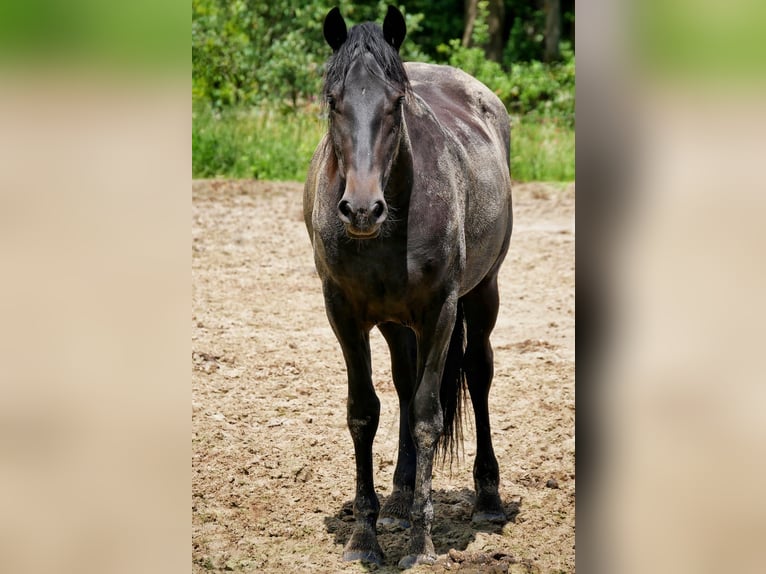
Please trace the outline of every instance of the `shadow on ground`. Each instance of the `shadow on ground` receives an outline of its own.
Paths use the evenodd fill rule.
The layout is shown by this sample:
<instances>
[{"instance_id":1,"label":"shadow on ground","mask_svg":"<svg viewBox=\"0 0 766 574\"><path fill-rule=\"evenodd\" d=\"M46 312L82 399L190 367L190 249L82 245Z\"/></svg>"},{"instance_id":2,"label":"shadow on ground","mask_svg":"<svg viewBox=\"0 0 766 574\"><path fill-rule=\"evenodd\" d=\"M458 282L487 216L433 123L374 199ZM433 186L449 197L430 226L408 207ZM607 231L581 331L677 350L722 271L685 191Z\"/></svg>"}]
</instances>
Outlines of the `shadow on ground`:
<instances>
[{"instance_id":1,"label":"shadow on ground","mask_svg":"<svg viewBox=\"0 0 766 574\"><path fill-rule=\"evenodd\" d=\"M504 507L507 518L506 524L475 524L470 521L475 497L473 490L465 488L458 490L433 490L434 518L432 529L432 538L437 554L444 555L452 551L451 556L461 556L462 560L470 560L470 556L464 556L463 552L475 538L477 532L500 533L508 522L514 523L520 509L520 503L516 501L505 502ZM407 553L408 532L402 529L394 530L378 529L378 539L385 556L385 561L382 567L370 564L365 564L368 570L399 572L397 565L399 559ZM353 501L346 501L335 514L324 518L327 532L334 535L334 541L338 546L338 560L341 560L342 549L350 538L354 526ZM380 497L381 507L385 504L387 497Z\"/></svg>"}]
</instances>

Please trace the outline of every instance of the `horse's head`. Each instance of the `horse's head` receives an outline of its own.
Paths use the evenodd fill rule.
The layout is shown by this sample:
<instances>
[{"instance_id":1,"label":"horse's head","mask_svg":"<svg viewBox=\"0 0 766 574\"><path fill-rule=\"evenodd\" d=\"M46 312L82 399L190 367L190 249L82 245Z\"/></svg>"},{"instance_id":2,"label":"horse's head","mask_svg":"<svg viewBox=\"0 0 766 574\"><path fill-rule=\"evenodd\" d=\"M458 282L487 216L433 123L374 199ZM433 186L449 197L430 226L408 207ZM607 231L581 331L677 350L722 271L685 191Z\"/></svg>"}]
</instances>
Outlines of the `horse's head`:
<instances>
[{"instance_id":1,"label":"horse's head","mask_svg":"<svg viewBox=\"0 0 766 574\"><path fill-rule=\"evenodd\" d=\"M388 207L384 193L399 146L403 122L403 105L409 89L409 83L398 52L406 33L404 18L397 8L389 6L382 30L377 24L367 23L355 26L349 32L337 6L329 12L324 23L324 36L334 52L328 63L323 94L329 110L329 130L342 180L346 183L338 205L338 215L350 237L357 239L374 238L380 233L381 225L388 216Z\"/></svg>"}]
</instances>

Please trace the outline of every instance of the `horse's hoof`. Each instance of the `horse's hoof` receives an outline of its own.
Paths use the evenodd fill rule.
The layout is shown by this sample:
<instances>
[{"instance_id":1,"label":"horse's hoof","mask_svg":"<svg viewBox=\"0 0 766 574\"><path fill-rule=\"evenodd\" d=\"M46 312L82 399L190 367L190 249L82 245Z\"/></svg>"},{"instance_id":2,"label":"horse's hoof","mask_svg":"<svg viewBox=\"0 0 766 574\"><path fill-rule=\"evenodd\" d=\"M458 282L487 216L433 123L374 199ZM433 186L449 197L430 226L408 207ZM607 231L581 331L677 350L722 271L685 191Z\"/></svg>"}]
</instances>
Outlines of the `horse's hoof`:
<instances>
[{"instance_id":1,"label":"horse's hoof","mask_svg":"<svg viewBox=\"0 0 766 574\"><path fill-rule=\"evenodd\" d=\"M384 558L382 552L378 552L373 550L350 550L343 552L343 560L347 562L360 561L374 564L381 566L383 563Z\"/></svg>"},{"instance_id":2,"label":"horse's hoof","mask_svg":"<svg viewBox=\"0 0 766 574\"><path fill-rule=\"evenodd\" d=\"M472 518L472 523L477 524L504 524L507 522L507 518L504 512L500 511L478 511L473 513Z\"/></svg>"},{"instance_id":3,"label":"horse's hoof","mask_svg":"<svg viewBox=\"0 0 766 574\"><path fill-rule=\"evenodd\" d=\"M384 560L384 556L374 531L370 528L359 528L354 531L343 552L343 560L348 562L355 561L361 561L381 565Z\"/></svg>"},{"instance_id":4,"label":"horse's hoof","mask_svg":"<svg viewBox=\"0 0 766 574\"><path fill-rule=\"evenodd\" d=\"M411 506L413 501L413 495L411 489L395 487L394 491L388 499L381 509L377 523L378 527L382 527L389 532L394 532L409 529L411 524L409 519Z\"/></svg>"},{"instance_id":5,"label":"horse's hoof","mask_svg":"<svg viewBox=\"0 0 766 574\"><path fill-rule=\"evenodd\" d=\"M410 523L407 519L385 516L387 517L380 517L377 522L378 527L389 532L398 532L410 528Z\"/></svg>"},{"instance_id":6,"label":"horse's hoof","mask_svg":"<svg viewBox=\"0 0 766 574\"><path fill-rule=\"evenodd\" d=\"M404 570L411 568L417 565L424 564L431 565L436 562L437 557L433 555L416 554L411 554L404 557L399 561L398 566L399 569Z\"/></svg>"},{"instance_id":7,"label":"horse's hoof","mask_svg":"<svg viewBox=\"0 0 766 574\"><path fill-rule=\"evenodd\" d=\"M504 524L508 521L500 498L498 494L494 492L479 494L475 503L472 516L472 523L477 524Z\"/></svg>"}]
</instances>

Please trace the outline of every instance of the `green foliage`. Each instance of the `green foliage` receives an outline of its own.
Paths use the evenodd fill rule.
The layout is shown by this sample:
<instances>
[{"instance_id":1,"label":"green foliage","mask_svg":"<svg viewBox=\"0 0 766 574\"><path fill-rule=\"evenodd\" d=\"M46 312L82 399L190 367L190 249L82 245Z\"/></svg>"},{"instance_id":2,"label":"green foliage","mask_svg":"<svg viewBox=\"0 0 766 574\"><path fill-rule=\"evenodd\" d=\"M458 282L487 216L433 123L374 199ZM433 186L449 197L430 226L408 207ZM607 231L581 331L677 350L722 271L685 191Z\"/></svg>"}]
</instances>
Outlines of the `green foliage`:
<instances>
[{"instance_id":1,"label":"green foliage","mask_svg":"<svg viewBox=\"0 0 766 574\"><path fill-rule=\"evenodd\" d=\"M321 29L323 18L329 8L329 3L313 0L301 2L294 0L277 0L267 3L250 0L192 0L192 36L193 86L195 98L209 100L215 107L244 103L255 104L265 101L285 101L295 107L299 98L316 92L321 78L321 65L327 54L321 48L323 44Z\"/></svg>"},{"instance_id":2,"label":"green foliage","mask_svg":"<svg viewBox=\"0 0 766 574\"><path fill-rule=\"evenodd\" d=\"M415 45L423 53L423 57L408 59L430 62L440 61L439 47L446 39L462 37L464 25L463 0L406 0L407 15L411 12L419 17L418 27L414 29L409 27L409 20L407 21L408 27L407 39L403 47Z\"/></svg>"},{"instance_id":3,"label":"green foliage","mask_svg":"<svg viewBox=\"0 0 766 574\"><path fill-rule=\"evenodd\" d=\"M440 53L446 56L450 65L460 68L480 80L498 95L510 113L515 115L551 118L570 127L574 127L574 115L575 67L574 54L568 44L563 44L561 48L563 62L554 64L544 64L540 61L520 62L511 66L511 74L507 73L500 64L486 59L483 49L478 47L463 47L460 39L453 39L446 45L440 46ZM487 15L487 2L483 0L478 3L478 12L472 38L474 46L484 45L488 34Z\"/></svg>"},{"instance_id":4,"label":"green foliage","mask_svg":"<svg viewBox=\"0 0 766 574\"><path fill-rule=\"evenodd\" d=\"M194 105L192 128L192 149L193 177L198 178L224 177L284 180L300 180L305 178L307 168L314 150L325 130L325 124L316 107L312 106L299 113L286 113L264 106L254 109L239 107L229 107L222 110L214 109L209 103L199 102Z\"/></svg>"},{"instance_id":5,"label":"green foliage","mask_svg":"<svg viewBox=\"0 0 766 574\"><path fill-rule=\"evenodd\" d=\"M321 33L324 17L330 9L338 3L349 27L362 21L380 21L388 6L384 0L366 4L353 4L347 0L337 2L322 0L272 0L267 3L250 0L192 0L192 36L193 92L195 98L209 101L216 108L240 104L258 105L266 101L279 103L296 111L303 100L313 100L319 92L325 62L331 53ZM413 42L407 42L402 49L403 58L421 60L427 58ZM423 14L404 13L409 34L417 32Z\"/></svg>"},{"instance_id":6,"label":"green foliage","mask_svg":"<svg viewBox=\"0 0 766 574\"><path fill-rule=\"evenodd\" d=\"M500 64L486 59L483 48L479 47L485 44L489 38L488 15L488 4L487 0L478 1L478 12L471 39L474 47L463 47L461 39L455 38L439 46L438 50L441 55L447 58L447 64L459 68L478 79L493 90L505 103L510 92L510 80Z\"/></svg>"},{"instance_id":7,"label":"green foliage","mask_svg":"<svg viewBox=\"0 0 766 574\"><path fill-rule=\"evenodd\" d=\"M238 106L217 110L207 103L198 103L194 105L192 140L193 178L225 177L282 180L303 180L315 147L324 133L326 124L315 104L296 113L286 113L265 105L254 110ZM511 174L514 180L574 181L574 133L572 129L554 119L527 117L513 117L511 125Z\"/></svg>"},{"instance_id":8,"label":"green foliage","mask_svg":"<svg viewBox=\"0 0 766 574\"><path fill-rule=\"evenodd\" d=\"M554 119L569 127L575 127L575 59L570 47L566 44L562 44L561 49L563 61L558 63L546 65L538 61L525 62L514 65L509 78L510 90L500 96L511 114L528 115Z\"/></svg>"},{"instance_id":9,"label":"green foliage","mask_svg":"<svg viewBox=\"0 0 766 574\"><path fill-rule=\"evenodd\" d=\"M543 59L545 47L545 25L546 19L543 0L505 0L506 21L511 22L502 62L507 69L513 63L539 61ZM572 26L575 20L574 0L560 0L562 40L572 42Z\"/></svg>"},{"instance_id":10,"label":"green foliage","mask_svg":"<svg viewBox=\"0 0 766 574\"><path fill-rule=\"evenodd\" d=\"M323 19L330 8L338 4L349 26L368 20L381 22L388 3L384 0L360 3L349 0L272 0L268 3L252 0L192 0L193 177L249 177L271 179L303 179L314 149L325 129L317 104L325 62L330 53L322 34ZM562 62L551 65L541 63L542 37L541 2L506 0L506 9L514 20L502 64L486 60L483 49L462 47L463 4L461 0L411 0L403 10L409 35L402 47L402 59L446 63L461 68L490 87L501 99L512 116L512 177L517 180L541 179L563 182L574 179L574 135L575 63L573 50L566 42L561 45ZM473 33L473 46L482 46L488 37L487 2L481 1Z\"/></svg>"},{"instance_id":11,"label":"green foliage","mask_svg":"<svg viewBox=\"0 0 766 574\"><path fill-rule=\"evenodd\" d=\"M542 8L542 2L537 4L526 0L512 0L507 2L507 9L512 12L512 24L504 54L504 60L508 65L512 62L527 62L535 60L541 60L544 48L545 14Z\"/></svg>"},{"instance_id":12,"label":"green foliage","mask_svg":"<svg viewBox=\"0 0 766 574\"><path fill-rule=\"evenodd\" d=\"M518 181L575 181L575 135L574 130L552 118L513 117L511 125L511 177Z\"/></svg>"}]
</instances>

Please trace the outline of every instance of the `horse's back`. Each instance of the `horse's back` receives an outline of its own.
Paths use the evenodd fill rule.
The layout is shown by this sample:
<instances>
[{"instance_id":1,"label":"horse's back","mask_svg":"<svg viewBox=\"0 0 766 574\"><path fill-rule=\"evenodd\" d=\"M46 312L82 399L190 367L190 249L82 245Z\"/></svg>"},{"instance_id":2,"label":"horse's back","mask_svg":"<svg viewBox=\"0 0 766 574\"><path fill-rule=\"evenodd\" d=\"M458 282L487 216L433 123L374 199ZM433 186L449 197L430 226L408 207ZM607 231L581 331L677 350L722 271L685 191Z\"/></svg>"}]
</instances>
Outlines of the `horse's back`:
<instances>
[{"instance_id":1,"label":"horse's back","mask_svg":"<svg viewBox=\"0 0 766 574\"><path fill-rule=\"evenodd\" d=\"M405 66L413 91L427 103L440 123L469 147L485 148L495 146L492 150L503 154L504 159L508 162L510 149L510 128L508 115L504 106L497 96L482 83L463 71L449 66L412 62L407 62Z\"/></svg>"}]
</instances>

